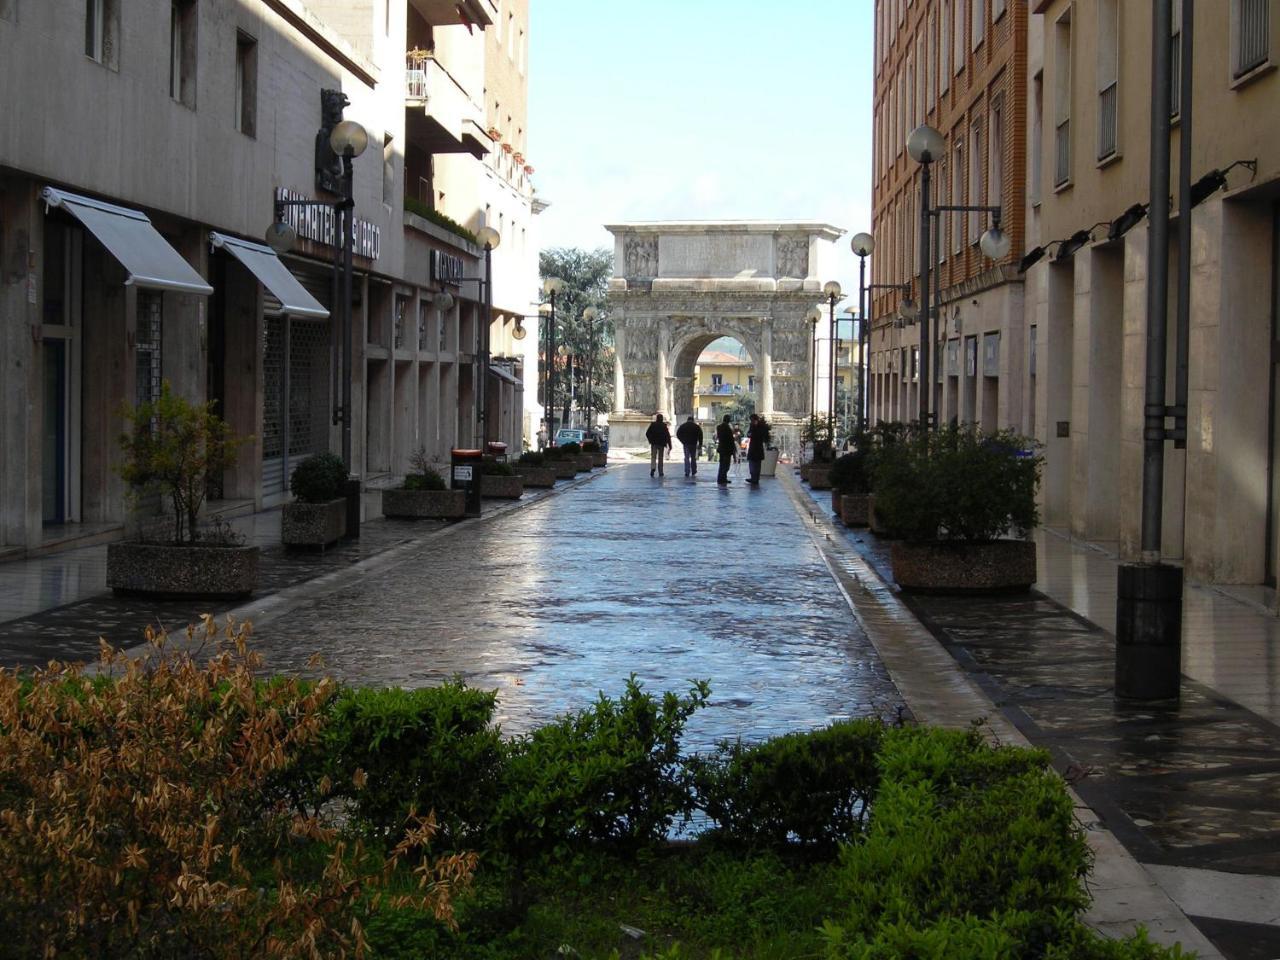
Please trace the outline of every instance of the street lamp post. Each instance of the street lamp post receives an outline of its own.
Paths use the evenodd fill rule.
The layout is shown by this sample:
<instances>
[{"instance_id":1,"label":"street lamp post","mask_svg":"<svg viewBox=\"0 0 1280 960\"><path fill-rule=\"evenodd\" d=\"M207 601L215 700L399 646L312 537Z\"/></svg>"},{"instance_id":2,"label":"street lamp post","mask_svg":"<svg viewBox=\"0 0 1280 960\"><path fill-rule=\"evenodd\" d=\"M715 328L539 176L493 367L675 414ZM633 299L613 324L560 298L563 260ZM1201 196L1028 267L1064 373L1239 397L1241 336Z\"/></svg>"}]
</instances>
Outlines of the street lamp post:
<instances>
[{"instance_id":1,"label":"street lamp post","mask_svg":"<svg viewBox=\"0 0 1280 960\"><path fill-rule=\"evenodd\" d=\"M334 410L335 422L342 423L342 456L348 479L345 488L348 538L358 538L360 525L360 484L354 470L352 443L352 326L354 220L353 161L368 148L368 135L363 126L352 120L343 120L333 127L329 138L330 147L342 160L341 198L335 202L300 200L275 200L275 221L267 230L266 238L269 246L278 253L286 253L297 239L297 231L283 221L283 207L288 206L315 206L333 208L342 219L339 334L341 351L341 403Z\"/></svg>"},{"instance_id":2,"label":"street lamp post","mask_svg":"<svg viewBox=\"0 0 1280 960\"><path fill-rule=\"evenodd\" d=\"M480 449L487 453L489 440L494 433L490 425L491 418L487 400L490 360L493 291L492 274L492 252L500 243L502 234L487 224L477 232L477 238L484 248L485 264L484 287L484 312L481 335L481 362L479 391L477 398L477 418L480 435Z\"/></svg>"},{"instance_id":3,"label":"street lamp post","mask_svg":"<svg viewBox=\"0 0 1280 960\"><path fill-rule=\"evenodd\" d=\"M586 384L586 429L594 432L594 407L593 378L595 355L594 323L598 315L598 310L594 307L587 307L583 313L583 319L587 322L588 336L588 350Z\"/></svg>"},{"instance_id":4,"label":"street lamp post","mask_svg":"<svg viewBox=\"0 0 1280 960\"><path fill-rule=\"evenodd\" d=\"M874 251L875 241L870 233L860 232L851 239L851 249L859 259L859 284L858 311L860 322L858 341L859 345L859 399L857 411L857 427L859 432L865 431L868 411L867 398L869 329L867 319L865 269L866 258Z\"/></svg>"},{"instance_id":5,"label":"street lamp post","mask_svg":"<svg viewBox=\"0 0 1280 960\"><path fill-rule=\"evenodd\" d=\"M1008 255L1011 244L1010 237L1000 228L1000 205L946 205L930 207L931 165L945 152L945 141L938 131L926 124L920 124L907 139L907 152L921 167L920 276L921 307L920 312L920 364L919 411L922 430L927 430L930 424L929 409L932 390L929 356L931 342L929 334L930 306L930 217L937 217L943 212L989 212L992 216L992 227L983 233L979 243L981 250L989 259L998 260Z\"/></svg>"},{"instance_id":6,"label":"street lamp post","mask_svg":"<svg viewBox=\"0 0 1280 960\"><path fill-rule=\"evenodd\" d=\"M546 314L547 320L547 348L545 357L546 375L546 384L544 390L544 412L546 416L548 445L552 445L554 438L554 411L556 378L555 361L556 342L555 331L556 318L555 311L557 295L563 291L565 284L560 278L549 277L543 280L543 292L548 298L549 309Z\"/></svg>"},{"instance_id":7,"label":"street lamp post","mask_svg":"<svg viewBox=\"0 0 1280 960\"><path fill-rule=\"evenodd\" d=\"M823 294L827 298L829 306L829 381L828 386L829 400L828 413L829 439L834 450L835 430L835 402L836 394L835 387L836 365L836 324L834 314L835 305L841 296L841 288L839 283L833 280L826 283L823 288Z\"/></svg>"},{"instance_id":8,"label":"street lamp post","mask_svg":"<svg viewBox=\"0 0 1280 960\"><path fill-rule=\"evenodd\" d=\"M810 368L811 374L810 409L811 423L816 419L817 387L818 382L817 373L817 325L822 315L819 307L813 306L807 316L811 323L811 361Z\"/></svg>"}]
</instances>

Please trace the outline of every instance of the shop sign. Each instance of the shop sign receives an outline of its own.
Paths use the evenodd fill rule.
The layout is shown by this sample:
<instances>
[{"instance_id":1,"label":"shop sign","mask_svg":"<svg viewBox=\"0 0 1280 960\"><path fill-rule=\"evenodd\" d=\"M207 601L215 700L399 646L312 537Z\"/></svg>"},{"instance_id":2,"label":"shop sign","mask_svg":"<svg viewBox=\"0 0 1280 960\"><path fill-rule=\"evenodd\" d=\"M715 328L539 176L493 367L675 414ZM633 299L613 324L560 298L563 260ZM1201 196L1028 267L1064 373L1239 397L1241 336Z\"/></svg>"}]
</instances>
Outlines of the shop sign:
<instances>
[{"instance_id":1,"label":"shop sign","mask_svg":"<svg viewBox=\"0 0 1280 960\"><path fill-rule=\"evenodd\" d=\"M306 206L288 205L283 208L283 219L297 231L298 236L330 247L341 247L341 240L336 234L339 222L336 208L328 202L316 201L295 191L284 188L276 188L275 200L308 201ZM371 222L356 218L353 225L353 254L373 261L380 256L380 228Z\"/></svg>"},{"instance_id":2,"label":"shop sign","mask_svg":"<svg viewBox=\"0 0 1280 960\"><path fill-rule=\"evenodd\" d=\"M436 250L431 250L429 257L431 279L435 282L446 283L453 285L459 285L464 278L464 263L461 258Z\"/></svg>"}]
</instances>

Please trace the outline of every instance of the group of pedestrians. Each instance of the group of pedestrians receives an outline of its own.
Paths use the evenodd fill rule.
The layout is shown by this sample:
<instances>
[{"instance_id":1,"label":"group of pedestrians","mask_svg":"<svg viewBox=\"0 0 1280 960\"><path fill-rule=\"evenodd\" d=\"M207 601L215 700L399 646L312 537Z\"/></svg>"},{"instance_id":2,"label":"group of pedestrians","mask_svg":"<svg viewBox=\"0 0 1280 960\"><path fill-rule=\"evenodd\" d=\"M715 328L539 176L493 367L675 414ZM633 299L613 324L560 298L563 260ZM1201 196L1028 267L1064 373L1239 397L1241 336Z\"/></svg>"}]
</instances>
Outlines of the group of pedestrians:
<instances>
[{"instance_id":1,"label":"group of pedestrians","mask_svg":"<svg viewBox=\"0 0 1280 960\"><path fill-rule=\"evenodd\" d=\"M749 470L747 484L758 485L766 448L770 439L769 426L762 416L752 413L747 433L748 447L746 456ZM650 476L664 476L664 456L673 449L672 435L663 415L657 414L645 433L650 447ZM721 423L716 426L716 448L719 458L718 485L730 484L728 473L738 450L738 439L729 415L725 415ZM685 477L695 477L697 473L698 455L704 440L704 433L692 415L676 430L676 438L682 443Z\"/></svg>"}]
</instances>

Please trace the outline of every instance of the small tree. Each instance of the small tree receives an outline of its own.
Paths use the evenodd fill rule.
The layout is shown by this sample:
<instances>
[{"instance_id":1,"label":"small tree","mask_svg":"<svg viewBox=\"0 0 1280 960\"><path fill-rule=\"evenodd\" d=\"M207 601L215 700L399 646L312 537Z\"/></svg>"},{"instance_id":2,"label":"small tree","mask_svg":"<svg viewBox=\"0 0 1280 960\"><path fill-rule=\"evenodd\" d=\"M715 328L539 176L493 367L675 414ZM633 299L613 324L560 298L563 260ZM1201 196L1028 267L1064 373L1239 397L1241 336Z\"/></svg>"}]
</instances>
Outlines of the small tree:
<instances>
[{"instance_id":1,"label":"small tree","mask_svg":"<svg viewBox=\"0 0 1280 960\"><path fill-rule=\"evenodd\" d=\"M122 411L130 429L118 438L125 458L117 470L137 498L156 493L168 499L174 515L173 543L195 543L198 538L198 516L206 497L209 480L235 464L239 448L248 438L237 438L228 424L214 412L215 402L196 404L173 392L165 380L159 397Z\"/></svg>"}]
</instances>

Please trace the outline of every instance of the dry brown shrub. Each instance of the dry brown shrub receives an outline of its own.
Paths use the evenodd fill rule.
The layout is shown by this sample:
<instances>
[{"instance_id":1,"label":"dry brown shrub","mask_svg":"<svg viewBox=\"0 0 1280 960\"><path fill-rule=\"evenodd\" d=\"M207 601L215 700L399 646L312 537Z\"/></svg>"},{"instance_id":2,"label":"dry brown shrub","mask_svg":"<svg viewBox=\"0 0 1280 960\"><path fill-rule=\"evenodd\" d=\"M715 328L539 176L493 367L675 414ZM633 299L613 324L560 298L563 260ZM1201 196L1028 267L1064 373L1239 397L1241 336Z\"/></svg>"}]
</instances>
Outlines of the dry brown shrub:
<instances>
[{"instance_id":1,"label":"dry brown shrub","mask_svg":"<svg viewBox=\"0 0 1280 960\"><path fill-rule=\"evenodd\" d=\"M451 925L453 893L469 882L476 863L472 853L431 859L425 852L436 829L433 818L414 818L397 844L387 852L367 849L323 814L303 816L267 799L264 785L318 736L335 686L333 681L257 680L260 659L247 648L250 624L229 621L221 629L207 616L201 627L187 629L194 655L167 649L164 635L148 632L147 656L132 660L104 645L95 673L57 662L27 678L0 668L0 930L0 957L360 957L367 948L361 920L382 904L420 909ZM417 886L403 881L411 871Z\"/></svg>"}]
</instances>

